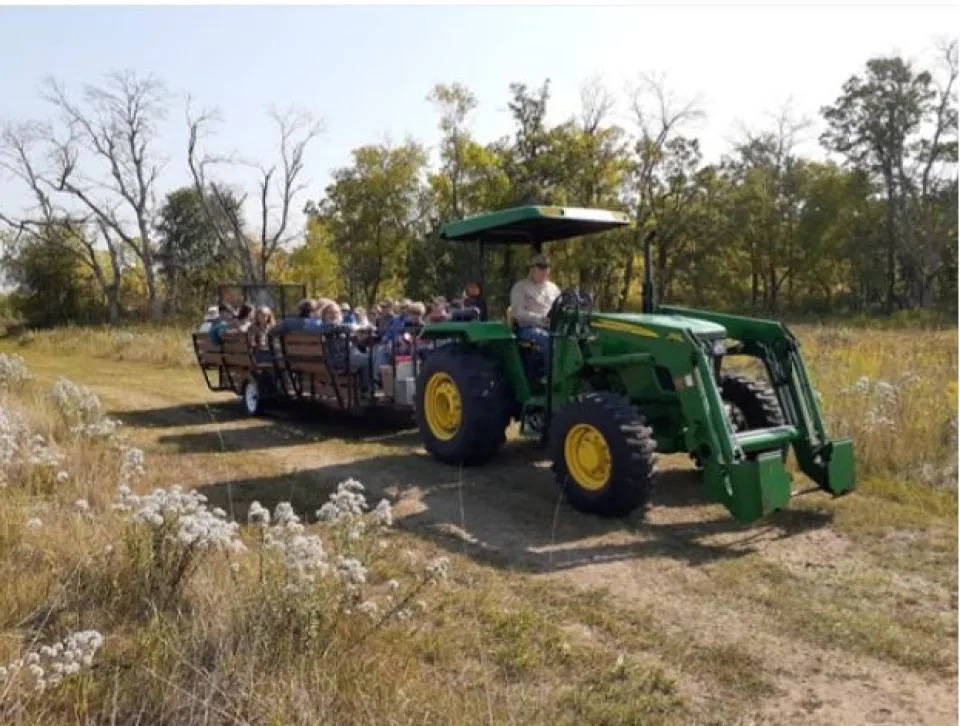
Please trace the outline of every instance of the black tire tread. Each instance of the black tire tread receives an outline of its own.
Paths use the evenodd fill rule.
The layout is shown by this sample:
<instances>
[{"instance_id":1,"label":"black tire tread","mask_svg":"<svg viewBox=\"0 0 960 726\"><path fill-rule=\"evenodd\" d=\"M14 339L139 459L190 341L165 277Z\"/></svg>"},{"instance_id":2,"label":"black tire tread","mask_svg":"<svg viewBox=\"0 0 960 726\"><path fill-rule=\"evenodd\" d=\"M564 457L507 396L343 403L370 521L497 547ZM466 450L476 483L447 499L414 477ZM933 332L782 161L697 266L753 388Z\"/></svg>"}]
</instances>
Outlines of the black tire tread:
<instances>
[{"instance_id":1,"label":"black tire tread","mask_svg":"<svg viewBox=\"0 0 960 726\"><path fill-rule=\"evenodd\" d=\"M721 397L725 401L739 408L746 418L749 430L779 426L784 424L784 418L775 393L771 387L764 382L739 374L723 374L720 380Z\"/></svg>"},{"instance_id":2,"label":"black tire tread","mask_svg":"<svg viewBox=\"0 0 960 726\"><path fill-rule=\"evenodd\" d=\"M423 363L417 389L416 419L425 448L438 460L451 465L480 466L492 459L505 442L510 398L509 386L496 361L475 348L461 344L449 344L437 349ZM440 441L431 434L423 412L423 398L424 385L429 376L439 371L447 372L454 380L460 390L464 414L461 430L451 441Z\"/></svg>"},{"instance_id":3,"label":"black tire tread","mask_svg":"<svg viewBox=\"0 0 960 726\"><path fill-rule=\"evenodd\" d=\"M550 435L550 443L553 462L552 467L558 484L572 506L581 511L605 517L624 517L639 508L645 507L649 501L657 463L656 444L651 427L626 397L607 391L596 391L578 395L557 412L553 420ZM609 485L597 495L584 493L567 474L563 453L563 443L566 431L574 424L581 422L592 423L601 429L611 449L614 470Z\"/></svg>"}]
</instances>

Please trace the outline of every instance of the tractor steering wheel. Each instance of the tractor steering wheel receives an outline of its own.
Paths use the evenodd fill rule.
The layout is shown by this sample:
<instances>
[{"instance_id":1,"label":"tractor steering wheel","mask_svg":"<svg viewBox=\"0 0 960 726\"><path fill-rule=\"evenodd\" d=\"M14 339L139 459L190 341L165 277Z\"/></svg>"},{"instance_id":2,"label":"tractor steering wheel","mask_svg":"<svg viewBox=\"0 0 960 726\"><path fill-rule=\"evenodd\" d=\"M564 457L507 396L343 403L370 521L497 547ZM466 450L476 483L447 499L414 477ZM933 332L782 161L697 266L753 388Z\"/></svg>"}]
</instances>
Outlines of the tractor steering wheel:
<instances>
[{"instance_id":1,"label":"tractor steering wheel","mask_svg":"<svg viewBox=\"0 0 960 726\"><path fill-rule=\"evenodd\" d=\"M548 328L551 333L556 333L560 320L568 314L572 313L579 319L579 313L584 301L582 295L578 289L572 288L567 288L556 298L547 314Z\"/></svg>"}]
</instances>

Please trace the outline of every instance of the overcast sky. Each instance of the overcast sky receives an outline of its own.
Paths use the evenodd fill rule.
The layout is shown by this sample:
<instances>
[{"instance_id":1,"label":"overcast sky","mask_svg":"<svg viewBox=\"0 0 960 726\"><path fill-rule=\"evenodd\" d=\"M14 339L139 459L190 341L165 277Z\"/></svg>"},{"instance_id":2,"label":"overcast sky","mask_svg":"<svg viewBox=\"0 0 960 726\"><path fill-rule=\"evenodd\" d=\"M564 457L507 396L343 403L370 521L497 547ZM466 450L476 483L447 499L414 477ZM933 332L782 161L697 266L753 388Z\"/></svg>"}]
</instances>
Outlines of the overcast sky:
<instances>
[{"instance_id":1,"label":"overcast sky","mask_svg":"<svg viewBox=\"0 0 960 726\"><path fill-rule=\"evenodd\" d=\"M51 110L38 98L42 78L53 74L73 93L116 68L161 76L177 94L158 148L170 160L161 181L166 189L186 182L183 99L188 92L202 104L218 106L225 118L214 148L266 161L275 153L276 136L264 111L268 103L303 105L325 120L326 130L310 150L307 161L311 198L318 198L332 168L349 163L351 148L389 138L400 143L408 134L429 145L436 144L437 116L425 97L434 83L459 81L473 90L481 102L471 122L480 141L511 133L507 85L516 80L535 86L551 78L550 121L558 121L577 110L580 84L596 73L618 95L641 72L666 72L670 90L680 98L701 94L707 117L695 130L711 160L725 150L740 121L757 128L790 98L798 112L817 120L819 108L835 99L843 82L873 55L899 53L925 63L936 38L956 31L956 9L928 7L733 7L660 8L648 7L173 7L72 7L2 8L4 43L0 45L0 119L48 118ZM25 196L7 180L0 180L0 207L7 209ZM816 127L812 128L808 153L816 153Z\"/></svg>"}]
</instances>

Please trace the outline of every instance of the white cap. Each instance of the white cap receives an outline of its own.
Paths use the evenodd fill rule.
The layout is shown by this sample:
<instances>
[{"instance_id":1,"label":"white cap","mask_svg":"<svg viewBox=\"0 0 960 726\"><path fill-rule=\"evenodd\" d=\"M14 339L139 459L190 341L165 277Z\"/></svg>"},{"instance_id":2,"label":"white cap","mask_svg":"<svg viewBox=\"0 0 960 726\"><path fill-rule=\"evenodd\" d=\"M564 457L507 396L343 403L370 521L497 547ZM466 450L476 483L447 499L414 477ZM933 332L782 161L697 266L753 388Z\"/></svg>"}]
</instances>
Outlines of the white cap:
<instances>
[{"instance_id":1,"label":"white cap","mask_svg":"<svg viewBox=\"0 0 960 726\"><path fill-rule=\"evenodd\" d=\"M210 306L207 310L205 320L210 320L215 319L219 317L219 310L218 306Z\"/></svg>"}]
</instances>

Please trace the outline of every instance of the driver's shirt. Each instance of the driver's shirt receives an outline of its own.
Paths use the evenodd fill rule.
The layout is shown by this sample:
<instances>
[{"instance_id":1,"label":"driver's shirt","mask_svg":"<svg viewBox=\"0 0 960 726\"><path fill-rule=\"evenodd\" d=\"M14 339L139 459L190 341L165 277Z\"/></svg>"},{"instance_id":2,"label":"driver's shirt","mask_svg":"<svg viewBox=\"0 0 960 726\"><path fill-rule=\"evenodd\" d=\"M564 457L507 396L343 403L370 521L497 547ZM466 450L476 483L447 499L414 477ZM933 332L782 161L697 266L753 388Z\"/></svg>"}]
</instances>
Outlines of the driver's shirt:
<instances>
[{"instance_id":1,"label":"driver's shirt","mask_svg":"<svg viewBox=\"0 0 960 726\"><path fill-rule=\"evenodd\" d=\"M558 286L549 280L539 285L530 279L526 278L517 282L511 290L510 301L513 316L519 326L546 327L547 323L546 316L555 299L561 294Z\"/></svg>"}]
</instances>

